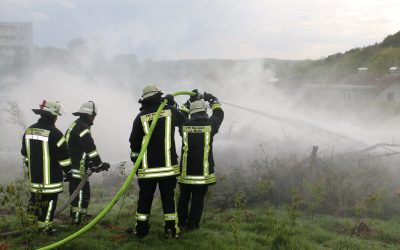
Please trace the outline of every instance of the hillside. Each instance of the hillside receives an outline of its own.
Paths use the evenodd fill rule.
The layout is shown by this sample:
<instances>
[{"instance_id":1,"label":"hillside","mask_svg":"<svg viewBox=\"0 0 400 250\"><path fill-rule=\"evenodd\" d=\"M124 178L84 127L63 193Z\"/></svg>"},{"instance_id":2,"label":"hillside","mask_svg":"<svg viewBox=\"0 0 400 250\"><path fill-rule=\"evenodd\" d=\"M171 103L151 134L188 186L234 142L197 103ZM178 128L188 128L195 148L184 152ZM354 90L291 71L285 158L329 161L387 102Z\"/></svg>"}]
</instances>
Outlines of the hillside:
<instances>
[{"instance_id":1,"label":"hillside","mask_svg":"<svg viewBox=\"0 0 400 250\"><path fill-rule=\"evenodd\" d=\"M380 43L364 47L354 48L343 53L334 54L319 60L315 60L301 61L292 67L286 68L277 68L277 73L278 77L288 80L295 80L299 83L306 82L315 82L322 83L339 82L352 75L356 74L359 67L367 67L370 75L374 77L380 77L383 75L387 74L389 68L395 66L400 66L400 31L395 34L388 36Z\"/></svg>"}]
</instances>

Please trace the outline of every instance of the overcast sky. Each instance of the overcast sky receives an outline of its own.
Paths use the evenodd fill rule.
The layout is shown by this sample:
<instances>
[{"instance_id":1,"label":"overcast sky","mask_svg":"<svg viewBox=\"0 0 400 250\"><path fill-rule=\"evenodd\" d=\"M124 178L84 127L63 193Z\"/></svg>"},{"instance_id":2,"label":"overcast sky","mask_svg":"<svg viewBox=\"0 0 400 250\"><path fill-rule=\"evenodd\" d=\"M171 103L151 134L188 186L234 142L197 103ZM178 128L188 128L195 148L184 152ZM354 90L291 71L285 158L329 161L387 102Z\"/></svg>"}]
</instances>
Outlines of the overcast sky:
<instances>
[{"instance_id":1,"label":"overcast sky","mask_svg":"<svg viewBox=\"0 0 400 250\"><path fill-rule=\"evenodd\" d=\"M180 59L203 58L227 58L231 59L248 58L315 59L354 48L373 44L400 30L400 0L214 0L0 0L0 21L29 21L34 23L34 43L38 46L66 47L69 41L78 37L87 38L108 54L123 53L133 53L141 59Z\"/></svg>"}]
</instances>

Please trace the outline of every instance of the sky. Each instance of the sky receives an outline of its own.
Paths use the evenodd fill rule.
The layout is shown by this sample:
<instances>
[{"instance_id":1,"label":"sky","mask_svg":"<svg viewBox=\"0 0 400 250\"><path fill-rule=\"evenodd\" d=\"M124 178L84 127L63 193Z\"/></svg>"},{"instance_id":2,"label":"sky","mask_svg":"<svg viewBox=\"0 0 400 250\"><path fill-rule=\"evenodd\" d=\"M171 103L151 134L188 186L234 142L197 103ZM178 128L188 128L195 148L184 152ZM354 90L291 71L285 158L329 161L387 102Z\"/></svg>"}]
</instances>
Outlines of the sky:
<instances>
[{"instance_id":1,"label":"sky","mask_svg":"<svg viewBox=\"0 0 400 250\"><path fill-rule=\"evenodd\" d=\"M92 45L110 55L121 53L125 54L130 53L135 54L140 59L168 60L217 58L226 59L268 58L289 59L316 59L355 48L370 45L381 41L388 35L393 34L400 30L400 1L393 0L263 0L123 0L0 0L0 21L25 21L32 22L34 27L34 44L41 47L49 46L65 48L71 40L80 37L87 39Z\"/></svg>"}]
</instances>

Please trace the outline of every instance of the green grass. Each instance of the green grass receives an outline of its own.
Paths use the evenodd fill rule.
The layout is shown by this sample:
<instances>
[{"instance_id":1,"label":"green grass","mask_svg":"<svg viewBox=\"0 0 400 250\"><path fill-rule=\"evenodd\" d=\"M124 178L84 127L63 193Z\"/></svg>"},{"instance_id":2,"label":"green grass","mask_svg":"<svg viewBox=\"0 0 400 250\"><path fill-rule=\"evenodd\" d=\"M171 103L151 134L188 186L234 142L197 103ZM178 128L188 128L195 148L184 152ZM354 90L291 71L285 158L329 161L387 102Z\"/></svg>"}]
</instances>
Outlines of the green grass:
<instances>
[{"instance_id":1,"label":"green grass","mask_svg":"<svg viewBox=\"0 0 400 250\"><path fill-rule=\"evenodd\" d=\"M315 215L312 221L308 215L300 213L296 221L296 225L291 232L288 226L286 208L272 208L266 205L248 209L232 209L220 212L214 209L207 211L204 223L198 231L182 234L181 240L165 240L163 233L163 218L159 198L154 199L151 221L150 235L140 241L132 235L126 234L125 230L129 227L133 227L134 223L135 200L131 197L126 197L124 204L117 220L117 216L119 212L121 201L114 207L112 211L91 230L80 237L60 248L61 249L205 249L400 249L400 218L395 218L388 220L379 220L373 219L367 220L370 231L360 236L351 235L345 229L355 220L324 215ZM67 222L58 221L59 233L54 236L33 236L33 244L35 248L55 242L69 235L78 229L78 227L66 226ZM0 244L7 244L16 249L26 247L23 237L16 238L0 239ZM0 223L5 224L9 223L9 227L15 226L15 218L8 216L3 218ZM100 211L103 204L90 207L93 214Z\"/></svg>"},{"instance_id":2,"label":"green grass","mask_svg":"<svg viewBox=\"0 0 400 250\"><path fill-rule=\"evenodd\" d=\"M215 208L207 211L200 230L188 233L183 232L180 240L165 240L163 232L163 217L160 198L156 197L153 202L150 235L140 241L125 231L134 225L134 216L137 201L136 197L137 191L131 186L123 202L120 200L110 212L92 229L71 242L59 248L62 249L230 249L372 249L400 249L400 217L395 217L389 220L367 219L368 230L358 235L351 233L356 220L352 218L341 218L325 215L316 214L312 216L293 210L293 206L281 207L272 207L265 204L250 208L245 207L239 194L235 199L236 208L222 211ZM56 236L45 236L34 233L28 234L15 238L0 239L0 249L27 249L45 246L60 240L68 236L80 228L69 225L68 208L60 219L55 221L59 231ZM117 190L105 189L93 184L92 193L92 200L89 213L97 215ZM0 219L0 232L15 230L20 225L16 215L2 215ZM59 196L59 206L67 197L67 192ZM296 214L295 224L292 228L293 219ZM19 196L25 200L24 196Z\"/></svg>"}]
</instances>

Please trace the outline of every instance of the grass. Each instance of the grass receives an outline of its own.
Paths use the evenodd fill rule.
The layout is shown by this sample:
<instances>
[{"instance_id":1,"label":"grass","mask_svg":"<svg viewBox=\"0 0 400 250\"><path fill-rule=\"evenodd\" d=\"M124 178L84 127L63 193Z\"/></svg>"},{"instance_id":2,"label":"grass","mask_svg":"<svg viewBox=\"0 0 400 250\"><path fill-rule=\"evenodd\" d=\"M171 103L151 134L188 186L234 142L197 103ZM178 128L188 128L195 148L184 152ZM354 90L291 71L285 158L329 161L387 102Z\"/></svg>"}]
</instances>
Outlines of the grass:
<instances>
[{"instance_id":1,"label":"grass","mask_svg":"<svg viewBox=\"0 0 400 250\"><path fill-rule=\"evenodd\" d=\"M143 239L139 240L125 232L128 227L134 227L134 218L135 200L131 197L126 197L124 204L118 217L121 201L114 207L112 211L91 230L73 241L61 247L60 249L176 249L323 249L400 249L400 218L394 218L390 220L383 220L371 219L367 221L371 231L360 236L351 235L345 230L353 219L340 218L324 215L315 215L312 221L308 215L299 213L295 226L292 231L288 231L286 208L272 208L267 205L262 205L249 209L239 207L221 212L214 209L207 211L205 221L201 226L200 230L188 233L183 233L181 240L165 240L163 234L163 218L159 198L155 199L152 213L150 235ZM35 236L32 243L35 248L55 242L69 235L78 229L58 221L59 233L54 236ZM0 249L5 246L15 249L24 248L25 244L23 237L0 239ZM1 219L1 225L9 223L9 228L15 224L14 216L8 216ZM103 204L90 207L91 212L99 212Z\"/></svg>"}]
</instances>

